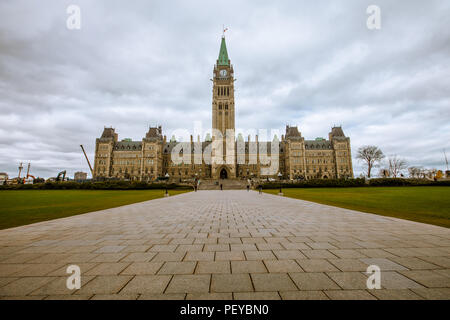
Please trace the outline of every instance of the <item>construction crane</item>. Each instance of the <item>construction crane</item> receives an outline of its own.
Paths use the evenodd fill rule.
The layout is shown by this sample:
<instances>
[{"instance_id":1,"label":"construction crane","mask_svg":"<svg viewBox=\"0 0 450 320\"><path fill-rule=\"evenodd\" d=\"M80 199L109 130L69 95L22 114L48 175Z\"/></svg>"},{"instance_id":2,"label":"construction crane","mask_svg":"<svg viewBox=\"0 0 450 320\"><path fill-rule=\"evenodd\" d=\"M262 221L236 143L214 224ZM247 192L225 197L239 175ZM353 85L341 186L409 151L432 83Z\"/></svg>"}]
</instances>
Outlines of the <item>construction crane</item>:
<instances>
[{"instance_id":1,"label":"construction crane","mask_svg":"<svg viewBox=\"0 0 450 320\"><path fill-rule=\"evenodd\" d=\"M94 175L92 167L85 151L83 145L80 145L81 148L83 152L89 166L92 176L93 178L94 176Z\"/></svg>"},{"instance_id":2,"label":"construction crane","mask_svg":"<svg viewBox=\"0 0 450 320\"><path fill-rule=\"evenodd\" d=\"M446 167L447 172L449 169L448 164L448 160L446 154L445 149L443 149L444 157L445 157Z\"/></svg>"},{"instance_id":3,"label":"construction crane","mask_svg":"<svg viewBox=\"0 0 450 320\"><path fill-rule=\"evenodd\" d=\"M19 169L18 176L18 180L20 180L21 172L23 168L23 163L20 163L19 167L17 168Z\"/></svg>"},{"instance_id":4,"label":"construction crane","mask_svg":"<svg viewBox=\"0 0 450 320\"><path fill-rule=\"evenodd\" d=\"M30 169L31 163L29 162L28 164L26 177L24 177L23 182L25 183L26 180L31 177L32 179L33 177L33 183L36 178L32 175L28 174L30 173Z\"/></svg>"}]
</instances>

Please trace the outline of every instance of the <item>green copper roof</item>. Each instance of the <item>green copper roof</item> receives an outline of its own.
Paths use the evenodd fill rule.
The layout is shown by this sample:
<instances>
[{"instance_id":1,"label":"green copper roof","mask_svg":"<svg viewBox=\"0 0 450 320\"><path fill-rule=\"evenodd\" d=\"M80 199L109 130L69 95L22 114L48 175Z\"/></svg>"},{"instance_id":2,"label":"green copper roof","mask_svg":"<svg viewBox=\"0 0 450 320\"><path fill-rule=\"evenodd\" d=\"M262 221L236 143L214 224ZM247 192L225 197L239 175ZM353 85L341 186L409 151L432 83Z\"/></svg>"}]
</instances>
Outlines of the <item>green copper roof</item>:
<instances>
[{"instance_id":1,"label":"green copper roof","mask_svg":"<svg viewBox=\"0 0 450 320\"><path fill-rule=\"evenodd\" d=\"M229 66L229 60L226 45L225 41L225 37L222 37L221 45L218 60L218 65L221 66Z\"/></svg>"}]
</instances>

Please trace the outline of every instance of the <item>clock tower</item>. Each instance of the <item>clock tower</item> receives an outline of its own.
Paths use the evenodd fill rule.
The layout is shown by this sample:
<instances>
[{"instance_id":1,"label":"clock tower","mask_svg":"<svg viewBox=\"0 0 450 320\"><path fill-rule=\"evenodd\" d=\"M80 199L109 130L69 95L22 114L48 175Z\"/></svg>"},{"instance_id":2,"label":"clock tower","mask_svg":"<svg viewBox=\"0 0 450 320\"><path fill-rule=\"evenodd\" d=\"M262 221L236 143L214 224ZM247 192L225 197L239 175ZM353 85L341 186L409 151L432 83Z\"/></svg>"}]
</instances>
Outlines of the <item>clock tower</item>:
<instances>
[{"instance_id":1,"label":"clock tower","mask_svg":"<svg viewBox=\"0 0 450 320\"><path fill-rule=\"evenodd\" d=\"M236 178L235 139L235 113L234 90L234 71L229 59L226 46L225 37L222 36L220 49L218 58L213 71L212 121L213 136L212 161L212 177L217 179Z\"/></svg>"},{"instance_id":2,"label":"clock tower","mask_svg":"<svg viewBox=\"0 0 450 320\"><path fill-rule=\"evenodd\" d=\"M227 129L235 129L235 116L234 93L234 76L233 67L230 63L228 55L224 36L222 36L219 56L213 71L213 87L212 110L212 128L219 130L224 137Z\"/></svg>"}]
</instances>

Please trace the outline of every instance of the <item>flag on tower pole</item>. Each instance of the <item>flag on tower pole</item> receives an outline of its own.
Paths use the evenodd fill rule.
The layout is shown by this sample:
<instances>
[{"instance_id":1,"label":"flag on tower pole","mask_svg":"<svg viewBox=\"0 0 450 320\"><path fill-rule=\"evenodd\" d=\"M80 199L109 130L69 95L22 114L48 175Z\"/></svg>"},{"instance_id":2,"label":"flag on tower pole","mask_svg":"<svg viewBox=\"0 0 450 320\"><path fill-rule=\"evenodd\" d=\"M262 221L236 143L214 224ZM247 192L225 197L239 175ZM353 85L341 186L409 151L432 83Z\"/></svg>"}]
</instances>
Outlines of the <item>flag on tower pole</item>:
<instances>
[{"instance_id":1,"label":"flag on tower pole","mask_svg":"<svg viewBox=\"0 0 450 320\"><path fill-rule=\"evenodd\" d=\"M228 29L229 28L225 28L223 25L223 35L224 37L225 33Z\"/></svg>"}]
</instances>

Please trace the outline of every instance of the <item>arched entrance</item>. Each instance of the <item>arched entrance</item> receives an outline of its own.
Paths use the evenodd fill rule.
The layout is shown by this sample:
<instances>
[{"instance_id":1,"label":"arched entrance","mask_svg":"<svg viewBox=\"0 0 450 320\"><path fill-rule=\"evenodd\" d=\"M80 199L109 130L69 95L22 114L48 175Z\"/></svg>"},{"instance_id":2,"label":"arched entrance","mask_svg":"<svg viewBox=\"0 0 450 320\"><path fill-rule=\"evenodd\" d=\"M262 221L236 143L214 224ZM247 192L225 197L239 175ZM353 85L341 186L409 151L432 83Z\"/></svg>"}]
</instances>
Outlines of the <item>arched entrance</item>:
<instances>
[{"instance_id":1,"label":"arched entrance","mask_svg":"<svg viewBox=\"0 0 450 320\"><path fill-rule=\"evenodd\" d=\"M220 172L220 179L227 179L227 172L225 168L222 168Z\"/></svg>"}]
</instances>

